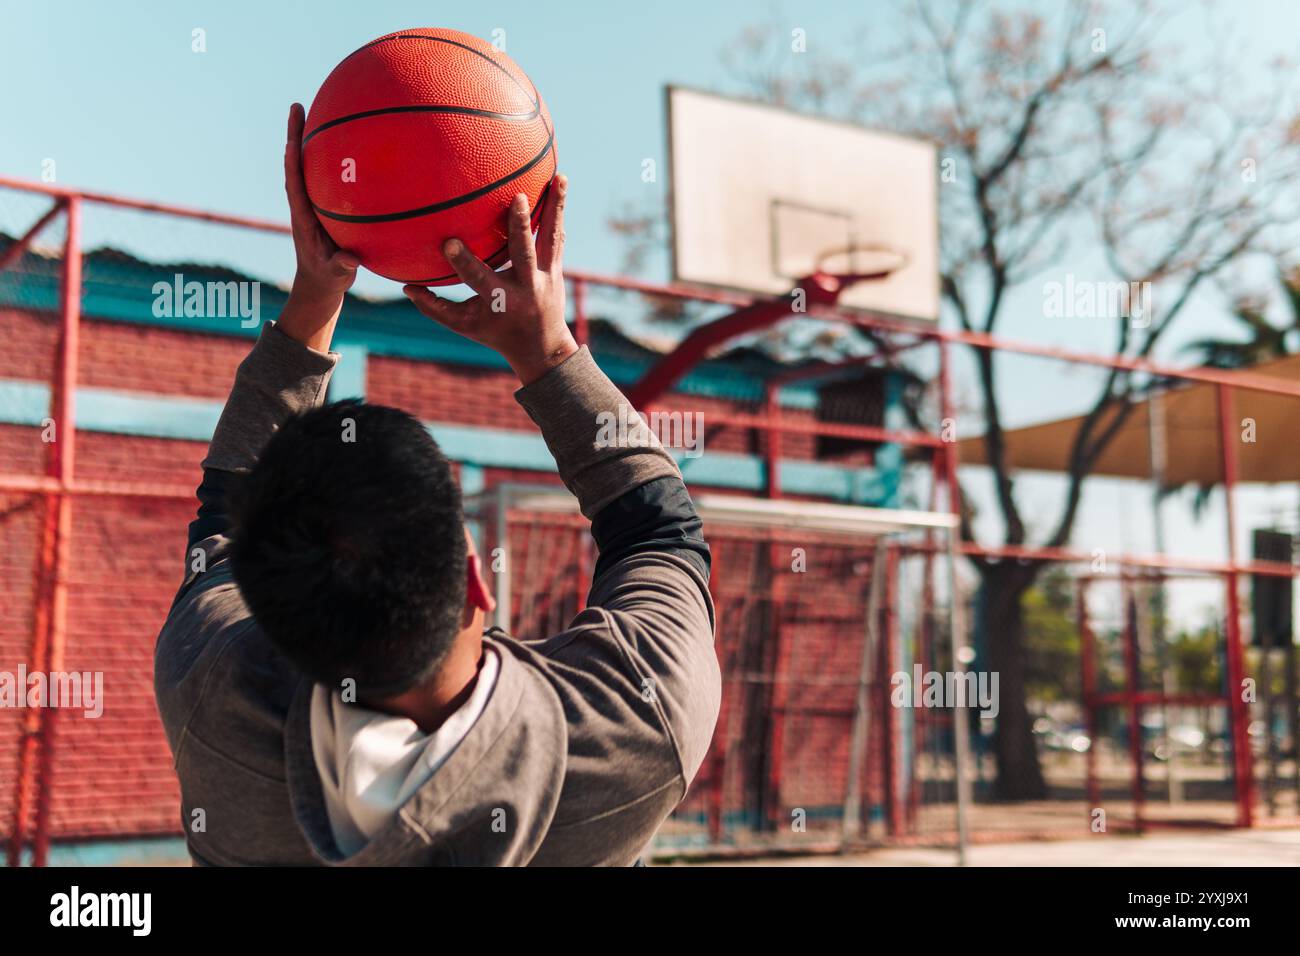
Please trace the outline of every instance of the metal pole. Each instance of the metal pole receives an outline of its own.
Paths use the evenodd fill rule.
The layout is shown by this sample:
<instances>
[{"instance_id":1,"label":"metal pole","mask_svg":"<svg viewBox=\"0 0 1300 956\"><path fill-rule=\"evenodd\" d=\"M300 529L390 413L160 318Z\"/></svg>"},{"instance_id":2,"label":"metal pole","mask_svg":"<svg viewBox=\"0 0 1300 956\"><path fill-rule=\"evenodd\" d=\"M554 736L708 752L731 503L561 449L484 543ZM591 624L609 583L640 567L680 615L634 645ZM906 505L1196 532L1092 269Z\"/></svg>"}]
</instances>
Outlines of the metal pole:
<instances>
[{"instance_id":1,"label":"metal pole","mask_svg":"<svg viewBox=\"0 0 1300 956\"><path fill-rule=\"evenodd\" d=\"M67 200L67 227L65 240L63 281L61 293L61 332L56 386L54 392L55 441L51 448L53 462L52 473L60 485L57 501L57 522L54 540L54 566L50 592L48 671L55 673L62 671L66 638L72 513L71 487L75 461L75 397L78 375L78 348L82 278L82 266L80 242L81 201L74 197ZM49 817L58 708L46 707L43 714L33 855L33 866L45 866L50 838Z\"/></svg>"},{"instance_id":2,"label":"metal pole","mask_svg":"<svg viewBox=\"0 0 1300 956\"><path fill-rule=\"evenodd\" d=\"M919 664L923 673L929 671L937 658L936 635L939 626L938 617L934 610L936 603L936 564L935 557L939 550L932 530L927 530L924 535L922 549L922 609L918 619L918 637L913 665ZM912 715L913 726L912 749L909 764L909 785L908 826L913 833L917 830L920 805L923 797L922 758L928 756L931 772L938 767L941 759L941 742L939 734L930 732L931 716L924 708L917 708ZM939 502L939 490L944 482L944 455L935 454L932 461L931 479L927 500L927 510L936 512Z\"/></svg>"},{"instance_id":3,"label":"metal pole","mask_svg":"<svg viewBox=\"0 0 1300 956\"><path fill-rule=\"evenodd\" d=\"M15 779L12 816L7 860L10 867L20 866L26 843L27 822L35 799L36 767L39 756L43 708L24 708ZM34 572L34 621L28 658L34 672L46 671L49 635L50 585L53 574L55 538L58 518L57 497L41 491L43 511L39 563Z\"/></svg>"},{"instance_id":4,"label":"metal pole","mask_svg":"<svg viewBox=\"0 0 1300 956\"><path fill-rule=\"evenodd\" d=\"M1297 798L1300 799L1300 711L1297 706L1298 694L1294 636L1287 634L1284 646L1283 662L1286 669L1284 689L1289 735L1292 742L1293 764L1293 782L1297 791Z\"/></svg>"},{"instance_id":5,"label":"metal pole","mask_svg":"<svg viewBox=\"0 0 1300 956\"><path fill-rule=\"evenodd\" d=\"M1123 641L1123 653L1126 676L1125 700L1129 726L1129 747L1132 773L1131 784L1135 828L1140 833L1144 826L1143 816L1145 795L1143 765L1142 710L1138 696L1140 692L1140 671L1138 655L1138 610L1132 582L1124 577L1121 581L1121 591L1124 610Z\"/></svg>"},{"instance_id":6,"label":"metal pole","mask_svg":"<svg viewBox=\"0 0 1300 956\"><path fill-rule=\"evenodd\" d=\"M292 233L288 223L225 214L178 205L143 201L121 196L73 189L43 182L0 176L0 186L28 192L34 192L52 196L149 212L153 212L220 224L238 226L286 235Z\"/></svg>"},{"instance_id":7,"label":"metal pole","mask_svg":"<svg viewBox=\"0 0 1300 956\"><path fill-rule=\"evenodd\" d=\"M1285 669L1284 688L1287 722L1293 756L1293 783L1296 791L1297 803L1300 807L1300 685L1300 677L1297 673L1295 636L1292 628L1286 628L1282 636L1284 652L1283 659ZM1294 564L1295 539L1292 540L1291 562ZM1295 581L1293 576L1289 583L1294 601L1294 591Z\"/></svg>"},{"instance_id":8,"label":"metal pole","mask_svg":"<svg viewBox=\"0 0 1300 956\"><path fill-rule=\"evenodd\" d=\"M861 835L862 793L861 779L868 743L871 673L873 661L878 660L881 595L885 581L886 540L883 536L878 539L872 562L872 577L867 609L850 741L848 776L842 813L842 847L846 847Z\"/></svg>"},{"instance_id":9,"label":"metal pole","mask_svg":"<svg viewBox=\"0 0 1300 956\"><path fill-rule=\"evenodd\" d=\"M890 836L897 837L903 834L903 815L899 778L900 750L899 741L901 717L892 705L889 692L892 676L898 671L899 663L898 657L899 645L897 599L899 572L899 553L897 547L888 547L886 553L885 580L882 614L882 644L879 657L881 661L880 698L883 711L883 752L885 765L886 807Z\"/></svg>"},{"instance_id":10,"label":"metal pole","mask_svg":"<svg viewBox=\"0 0 1300 956\"><path fill-rule=\"evenodd\" d=\"M1163 389L1152 392L1149 403L1149 440L1152 478L1154 541L1156 552L1163 556L1167 550L1162 506L1167 462L1167 424L1165 414ZM1171 657L1167 643L1166 622L1167 603L1164 576L1159 571L1154 575L1152 643L1160 669L1162 693L1167 696L1173 691L1173 679ZM1182 781L1179 775L1177 747L1171 733L1171 710L1168 704L1161 704L1162 731L1166 753L1167 797L1171 806L1183 801Z\"/></svg>"},{"instance_id":11,"label":"metal pole","mask_svg":"<svg viewBox=\"0 0 1300 956\"><path fill-rule=\"evenodd\" d=\"M949 579L951 664L957 686L964 687L965 664L962 659L966 650L966 622L957 568L961 534L960 522L954 527L947 530L947 568ZM966 706L956 706L953 713L955 787L957 800L956 819L958 865L967 863L967 817L971 797L968 771L968 714ZM944 455L944 474L947 491L947 502L950 512L959 518L961 513L960 489L957 477L957 443L951 440L938 453ZM942 417L946 420L954 420L951 396L951 365L948 342L942 339L938 343L940 355L940 384Z\"/></svg>"},{"instance_id":12,"label":"metal pole","mask_svg":"<svg viewBox=\"0 0 1300 956\"><path fill-rule=\"evenodd\" d=\"M764 809L766 825L777 826L777 816L783 809L781 798L784 766L787 714L789 695L787 658L790 650L784 625L785 602L787 594L783 569L787 552L775 540L771 540L766 549L768 560L767 582L770 634L772 645L772 681L768 697L770 719L767 792Z\"/></svg>"},{"instance_id":13,"label":"metal pole","mask_svg":"<svg viewBox=\"0 0 1300 956\"><path fill-rule=\"evenodd\" d=\"M954 748L957 806L957 839L958 865L965 865L967 861L968 832L967 827L968 810L971 798L969 776L967 770L969 764L968 711L964 701L953 710ZM958 581L956 540L960 533L958 529L949 529L948 569L951 589L950 600L952 664L956 686L964 687L965 663L962 659L966 650L966 629L964 608Z\"/></svg>"},{"instance_id":14,"label":"metal pole","mask_svg":"<svg viewBox=\"0 0 1300 956\"><path fill-rule=\"evenodd\" d=\"M51 207L24 235L11 243L0 255L0 272L4 272L25 254L34 238L55 218L64 211L66 204L65 200L58 200Z\"/></svg>"},{"instance_id":15,"label":"metal pole","mask_svg":"<svg viewBox=\"0 0 1300 956\"><path fill-rule=\"evenodd\" d=\"M49 633L50 591L55 561L55 538L58 532L58 498L54 492L58 486L58 464L55 456L57 441L47 452L47 476L55 488L33 488L32 492L40 497L42 503L41 546L33 576L34 614L28 659L34 672L47 670ZM42 735L43 713L41 708L26 708L23 715L18 748L7 862L12 868L21 865L28 819L35 796L38 745ZM51 207L23 236L12 243L0 257L0 273L21 258L37 235L58 215L67 210L68 200L59 197ZM66 279L67 260L65 256L64 274Z\"/></svg>"},{"instance_id":16,"label":"metal pole","mask_svg":"<svg viewBox=\"0 0 1300 956\"><path fill-rule=\"evenodd\" d=\"M1091 582L1088 577L1081 577L1076 584L1076 611L1081 641L1081 680L1085 728L1089 742L1085 762L1089 820L1091 824L1091 814L1101 806L1102 798L1097 772L1098 731L1096 665L1095 661L1096 647L1095 639L1089 622L1088 597Z\"/></svg>"},{"instance_id":17,"label":"metal pole","mask_svg":"<svg viewBox=\"0 0 1300 956\"><path fill-rule=\"evenodd\" d=\"M1273 731L1274 697L1272 690L1272 671L1271 664L1273 635L1270 629L1263 633L1264 643L1259 649L1259 701L1262 707L1265 730L1265 746L1267 762L1267 768L1264 778L1263 794L1266 813L1268 817L1276 816L1277 767L1278 753L1276 737Z\"/></svg>"},{"instance_id":18,"label":"metal pole","mask_svg":"<svg viewBox=\"0 0 1300 956\"><path fill-rule=\"evenodd\" d=\"M1232 731L1234 762L1234 780L1238 810L1238 824L1243 827L1253 826L1253 763L1248 732L1248 710L1242 695L1245 672L1242 644L1240 599L1238 583L1234 491L1237 474L1236 433L1233 393L1229 385L1219 384L1217 390L1227 529L1227 550L1229 569L1225 575L1227 614L1225 633L1225 653L1228 675L1228 706Z\"/></svg>"}]
</instances>

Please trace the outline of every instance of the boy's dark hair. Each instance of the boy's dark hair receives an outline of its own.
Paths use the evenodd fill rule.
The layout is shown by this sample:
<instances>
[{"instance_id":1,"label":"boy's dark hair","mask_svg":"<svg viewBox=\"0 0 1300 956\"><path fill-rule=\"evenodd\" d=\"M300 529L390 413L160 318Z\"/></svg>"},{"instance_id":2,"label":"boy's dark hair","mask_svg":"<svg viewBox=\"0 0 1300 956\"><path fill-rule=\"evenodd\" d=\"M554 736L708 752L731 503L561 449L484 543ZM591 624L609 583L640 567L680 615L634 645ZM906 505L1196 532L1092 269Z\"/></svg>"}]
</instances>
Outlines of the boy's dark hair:
<instances>
[{"instance_id":1,"label":"boy's dark hair","mask_svg":"<svg viewBox=\"0 0 1300 956\"><path fill-rule=\"evenodd\" d=\"M370 697L401 693L429 675L444 658L459 627L465 599L467 556L460 493L448 462L427 430L412 416L397 409L351 400L333 403L289 419L273 436L252 471L238 485L233 496L231 561L234 578L259 625L278 648L310 677L336 689L344 679L355 679L358 693Z\"/></svg>"}]
</instances>

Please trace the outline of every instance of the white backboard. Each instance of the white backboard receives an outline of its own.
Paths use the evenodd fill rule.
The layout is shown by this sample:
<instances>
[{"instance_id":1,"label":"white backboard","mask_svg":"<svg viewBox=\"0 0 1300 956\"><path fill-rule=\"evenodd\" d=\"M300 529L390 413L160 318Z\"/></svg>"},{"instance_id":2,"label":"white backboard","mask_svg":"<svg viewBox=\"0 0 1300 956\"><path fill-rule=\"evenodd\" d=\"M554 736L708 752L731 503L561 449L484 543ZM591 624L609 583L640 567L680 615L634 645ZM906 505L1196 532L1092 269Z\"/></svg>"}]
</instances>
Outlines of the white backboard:
<instances>
[{"instance_id":1,"label":"white backboard","mask_svg":"<svg viewBox=\"0 0 1300 956\"><path fill-rule=\"evenodd\" d=\"M675 281L770 295L787 293L798 279L812 272L817 255L851 244L894 248L906 257L905 265L886 279L857 284L842 294L841 306L933 322L939 313L937 172L934 144L774 107L679 87L667 89L673 268Z\"/></svg>"}]
</instances>

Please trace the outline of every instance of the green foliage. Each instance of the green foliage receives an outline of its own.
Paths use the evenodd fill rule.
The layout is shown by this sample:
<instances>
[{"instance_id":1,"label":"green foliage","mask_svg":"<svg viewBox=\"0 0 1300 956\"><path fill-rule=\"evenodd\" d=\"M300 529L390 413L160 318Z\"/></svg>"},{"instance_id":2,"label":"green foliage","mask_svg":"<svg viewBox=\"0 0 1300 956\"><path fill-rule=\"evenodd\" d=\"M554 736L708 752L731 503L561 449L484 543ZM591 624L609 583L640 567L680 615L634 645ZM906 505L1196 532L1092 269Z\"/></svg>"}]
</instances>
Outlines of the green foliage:
<instances>
[{"instance_id":1,"label":"green foliage","mask_svg":"<svg viewBox=\"0 0 1300 956\"><path fill-rule=\"evenodd\" d=\"M1220 638L1216 626L1208 625L1193 631L1179 631L1169 642L1169 652L1176 691L1184 693L1218 693L1222 685L1222 679L1219 646Z\"/></svg>"},{"instance_id":2,"label":"green foliage","mask_svg":"<svg viewBox=\"0 0 1300 956\"><path fill-rule=\"evenodd\" d=\"M1080 700L1081 692L1080 660L1081 646L1078 628L1073 618L1073 586L1071 578L1063 568L1052 568L1040 576L1036 584L1025 593L1022 599L1026 656L1026 677L1028 696L1045 703Z\"/></svg>"}]
</instances>

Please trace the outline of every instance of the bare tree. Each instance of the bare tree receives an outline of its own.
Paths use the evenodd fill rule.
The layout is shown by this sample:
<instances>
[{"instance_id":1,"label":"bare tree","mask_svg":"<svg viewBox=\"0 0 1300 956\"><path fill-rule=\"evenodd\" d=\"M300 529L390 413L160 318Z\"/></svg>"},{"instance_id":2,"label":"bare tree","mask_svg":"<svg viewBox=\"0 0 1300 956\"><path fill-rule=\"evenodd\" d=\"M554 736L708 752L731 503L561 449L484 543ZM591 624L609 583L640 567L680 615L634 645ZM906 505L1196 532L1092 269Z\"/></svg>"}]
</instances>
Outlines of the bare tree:
<instances>
[{"instance_id":1,"label":"bare tree","mask_svg":"<svg viewBox=\"0 0 1300 956\"><path fill-rule=\"evenodd\" d=\"M1071 256L1091 253L1105 263L1111 281L1149 284L1156 307L1146 315L1127 302L1113 330L1116 353L1148 357L1205 283L1250 255L1277 255L1278 228L1296 221L1300 179L1300 118L1286 114L1288 64L1254 65L1250 80L1239 74L1241 50L1221 33L1210 46L1219 54L1194 56L1161 43L1160 32L1170 14L1148 6L1077 2L1059 5L917 1L896 10L902 41L892 50L833 55L810 40L807 54L789 55L790 24L747 28L723 56L738 87L763 100L931 138L941 145L941 282L946 309L964 330L994 334L1008 314L1007 293ZM982 589L978 623L987 648L986 666L999 672L1002 702L996 730L997 794L1002 799L1033 799L1046 795L1025 697L1025 638L1022 599L1041 569L1041 562L975 558ZM1086 478L1151 381L1143 375L1117 370L1108 372L1088 402L1084 423L1070 451L1063 503L1039 543L1054 548L1070 542ZM1002 545L1031 544L1006 449L999 381L1000 359L992 350L972 350Z\"/></svg>"}]
</instances>

